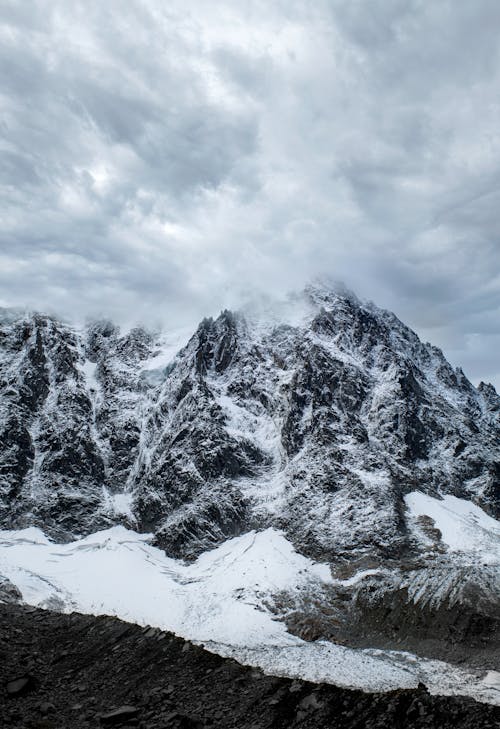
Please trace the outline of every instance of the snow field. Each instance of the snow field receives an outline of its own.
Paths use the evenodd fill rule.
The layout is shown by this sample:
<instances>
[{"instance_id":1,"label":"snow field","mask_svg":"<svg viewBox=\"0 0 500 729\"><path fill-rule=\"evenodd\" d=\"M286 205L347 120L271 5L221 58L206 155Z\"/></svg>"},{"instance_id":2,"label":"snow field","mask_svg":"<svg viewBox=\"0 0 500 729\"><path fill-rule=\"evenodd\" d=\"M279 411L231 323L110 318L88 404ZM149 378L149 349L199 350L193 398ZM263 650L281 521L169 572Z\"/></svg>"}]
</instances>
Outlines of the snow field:
<instances>
[{"instance_id":1,"label":"snow field","mask_svg":"<svg viewBox=\"0 0 500 729\"><path fill-rule=\"evenodd\" d=\"M166 557L163 552L149 544L150 537L117 526L68 544L53 544L38 528L0 532L0 572L20 589L26 602L41 607L55 606L66 611L76 610L92 614L111 614L128 621L172 631L185 638L203 644L212 651L261 668L270 673L374 691L416 686L422 680L433 693L469 695L479 700L500 704L500 688L496 675L468 672L442 662L422 659L405 652L352 649L322 641L308 643L288 633L284 623L277 621L265 607L266 599L283 590L306 590L332 580L329 567L297 554L283 534L271 528L261 532L251 532L228 541L189 564Z\"/></svg>"}]
</instances>

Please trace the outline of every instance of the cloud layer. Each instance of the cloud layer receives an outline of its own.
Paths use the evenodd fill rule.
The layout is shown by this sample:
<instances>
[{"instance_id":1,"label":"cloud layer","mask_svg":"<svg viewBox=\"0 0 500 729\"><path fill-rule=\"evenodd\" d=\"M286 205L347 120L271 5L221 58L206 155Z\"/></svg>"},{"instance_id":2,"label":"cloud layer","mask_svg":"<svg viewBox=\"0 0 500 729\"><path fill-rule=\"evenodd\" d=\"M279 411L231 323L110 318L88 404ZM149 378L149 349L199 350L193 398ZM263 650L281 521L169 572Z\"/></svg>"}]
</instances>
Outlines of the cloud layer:
<instances>
[{"instance_id":1,"label":"cloud layer","mask_svg":"<svg viewBox=\"0 0 500 729\"><path fill-rule=\"evenodd\" d=\"M391 309L437 345L472 378L500 381L500 219L496 213L500 205L500 5L494 0L421 2L416 0L233 1L88 0L4 1L0 10L0 279L2 303L54 310L69 316L105 314L121 319L186 321L237 303L243 291L254 290L282 293L321 273L343 280L359 294Z\"/></svg>"}]
</instances>

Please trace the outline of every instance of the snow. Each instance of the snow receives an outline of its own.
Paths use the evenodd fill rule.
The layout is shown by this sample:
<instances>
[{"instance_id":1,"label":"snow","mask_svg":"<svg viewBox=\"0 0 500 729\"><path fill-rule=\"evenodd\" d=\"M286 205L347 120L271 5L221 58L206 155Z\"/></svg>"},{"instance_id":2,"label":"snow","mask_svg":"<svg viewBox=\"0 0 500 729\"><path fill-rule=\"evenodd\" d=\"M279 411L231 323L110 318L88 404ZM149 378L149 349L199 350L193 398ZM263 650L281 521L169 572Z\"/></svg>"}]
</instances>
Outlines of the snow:
<instances>
[{"instance_id":1,"label":"snow","mask_svg":"<svg viewBox=\"0 0 500 729\"><path fill-rule=\"evenodd\" d=\"M244 439L251 442L269 458L271 465L256 478L241 478L238 484L242 494L254 504L256 511L263 512L267 514L280 512L284 505L287 479L283 469L286 463L286 455L281 440L280 429L281 423L271 417L262 407L257 405L258 412L252 412L247 403L245 408L240 406L213 380L208 380L214 392L220 391L216 398L226 417L225 429L228 435L237 439ZM224 382L226 390L228 384Z\"/></svg>"},{"instance_id":2,"label":"snow","mask_svg":"<svg viewBox=\"0 0 500 729\"><path fill-rule=\"evenodd\" d=\"M356 572L352 577L344 579L338 579L334 580L335 584L340 586L347 587L351 587L357 584L365 578L367 577L379 575L390 572L388 570L374 569L369 569Z\"/></svg>"},{"instance_id":3,"label":"snow","mask_svg":"<svg viewBox=\"0 0 500 729\"><path fill-rule=\"evenodd\" d=\"M121 526L116 526L69 544L52 544L37 530L21 532L0 532L0 572L18 586L26 600L33 604L40 604L32 589L34 573L54 588L54 596L64 600L71 594L71 607L93 614L112 614L133 622L155 625L195 640L228 642L234 645L257 646L266 638L280 644L294 643L298 640L287 633L283 623L274 622L261 608L262 596L315 581L324 582L331 578L327 565L316 565L294 551L290 543L277 531L269 529L259 533L251 532L202 555L194 564L188 564L166 557L162 551L147 544L152 535L140 535ZM41 600L46 600L48 595L45 589Z\"/></svg>"},{"instance_id":4,"label":"snow","mask_svg":"<svg viewBox=\"0 0 500 729\"><path fill-rule=\"evenodd\" d=\"M496 671L488 671L488 672L483 680L484 684L497 688L500 692L500 672Z\"/></svg>"},{"instance_id":5,"label":"snow","mask_svg":"<svg viewBox=\"0 0 500 729\"><path fill-rule=\"evenodd\" d=\"M450 551L465 554L474 555L484 564L500 564L500 523L488 515L478 506L469 501L448 495L438 499L420 492L413 492L404 497L413 521L416 517L425 515L433 519L435 525L440 531L442 535L442 540L448 547Z\"/></svg>"},{"instance_id":6,"label":"snow","mask_svg":"<svg viewBox=\"0 0 500 729\"><path fill-rule=\"evenodd\" d=\"M80 366L84 376L87 387L89 391L93 390L96 392L100 390L100 386L96 376L97 362L93 362L87 359L85 359Z\"/></svg>"},{"instance_id":7,"label":"snow","mask_svg":"<svg viewBox=\"0 0 500 729\"><path fill-rule=\"evenodd\" d=\"M251 532L228 541L189 564L170 558L149 543L151 537L117 526L68 544L56 544L49 541L39 529L32 528L19 531L0 531L0 572L18 587L29 604L94 614L112 614L129 621L170 630L186 638L206 645L210 650L262 668L271 673L375 691L414 686L421 680L435 693L465 694L484 701L500 704L500 690L495 672L486 674L468 672L441 662L425 660L404 652L352 649L321 641L308 643L288 633L284 624L274 619L266 604L273 594L286 590L314 590L332 580L328 565L315 563L297 553L282 533L271 528L260 532Z\"/></svg>"},{"instance_id":8,"label":"snow","mask_svg":"<svg viewBox=\"0 0 500 729\"><path fill-rule=\"evenodd\" d=\"M13 532L4 531L0 530L0 541L4 534L16 534L16 541L20 543L26 542L28 544L37 544L50 545L51 541L45 535L43 531L37 527L27 527L27 528Z\"/></svg>"},{"instance_id":9,"label":"snow","mask_svg":"<svg viewBox=\"0 0 500 729\"><path fill-rule=\"evenodd\" d=\"M103 509L111 516L115 515L127 517L133 523L137 521L132 509L133 495L131 492L112 493L103 486Z\"/></svg>"},{"instance_id":10,"label":"snow","mask_svg":"<svg viewBox=\"0 0 500 729\"><path fill-rule=\"evenodd\" d=\"M157 344L157 348L154 355L150 358L142 363L142 369L146 372L151 372L159 370L163 370L171 363L175 356L188 341L191 337L193 333L192 327L187 328L185 327L165 333Z\"/></svg>"}]
</instances>

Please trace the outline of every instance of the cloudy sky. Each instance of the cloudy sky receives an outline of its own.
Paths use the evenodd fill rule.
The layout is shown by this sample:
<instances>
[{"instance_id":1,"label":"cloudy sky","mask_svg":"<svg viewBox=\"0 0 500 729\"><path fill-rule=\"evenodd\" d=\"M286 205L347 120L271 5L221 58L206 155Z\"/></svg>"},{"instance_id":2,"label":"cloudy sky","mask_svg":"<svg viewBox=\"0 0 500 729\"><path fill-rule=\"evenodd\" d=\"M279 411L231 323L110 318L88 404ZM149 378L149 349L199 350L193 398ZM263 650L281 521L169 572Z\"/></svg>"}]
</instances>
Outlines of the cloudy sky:
<instances>
[{"instance_id":1,"label":"cloudy sky","mask_svg":"<svg viewBox=\"0 0 500 729\"><path fill-rule=\"evenodd\" d=\"M474 380L500 381L500 2L494 0L144 0L3 0L0 6L0 302L60 312L69 317L104 314L120 319L186 321L237 303L244 292L261 290L281 294L322 273L343 281L359 295L394 311L423 337L435 343Z\"/></svg>"}]
</instances>

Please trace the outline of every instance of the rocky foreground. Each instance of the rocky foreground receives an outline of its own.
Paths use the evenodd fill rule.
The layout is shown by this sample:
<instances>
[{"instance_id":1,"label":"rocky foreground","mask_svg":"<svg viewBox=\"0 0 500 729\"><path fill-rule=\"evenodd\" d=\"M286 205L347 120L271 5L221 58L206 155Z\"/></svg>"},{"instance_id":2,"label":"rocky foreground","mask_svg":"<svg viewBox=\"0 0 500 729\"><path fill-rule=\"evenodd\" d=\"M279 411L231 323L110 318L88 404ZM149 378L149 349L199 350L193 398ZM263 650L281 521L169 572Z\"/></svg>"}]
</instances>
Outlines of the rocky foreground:
<instances>
[{"instance_id":1,"label":"rocky foreground","mask_svg":"<svg viewBox=\"0 0 500 729\"><path fill-rule=\"evenodd\" d=\"M478 703L466 698L430 696L423 686L416 690L402 690L381 694L371 694L265 675L261 672L219 657L170 634L151 628L143 628L109 617L58 614L24 606L0 604L0 726L15 729L71 729L113 726L143 729L223 727L262 729L269 727L334 727L338 729L429 727L436 729L476 729L500 727L500 708Z\"/></svg>"}]
</instances>

